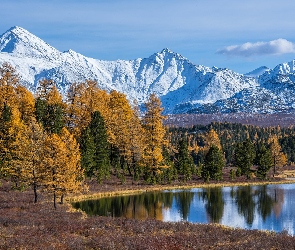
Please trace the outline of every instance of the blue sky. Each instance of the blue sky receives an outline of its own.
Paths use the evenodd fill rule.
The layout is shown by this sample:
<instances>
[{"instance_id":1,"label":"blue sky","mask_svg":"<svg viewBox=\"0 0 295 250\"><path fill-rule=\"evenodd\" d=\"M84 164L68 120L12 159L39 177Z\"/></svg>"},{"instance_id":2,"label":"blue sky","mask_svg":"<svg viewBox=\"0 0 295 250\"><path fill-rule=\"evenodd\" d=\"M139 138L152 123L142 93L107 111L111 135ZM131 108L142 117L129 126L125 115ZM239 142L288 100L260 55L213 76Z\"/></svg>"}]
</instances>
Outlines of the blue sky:
<instances>
[{"instance_id":1,"label":"blue sky","mask_svg":"<svg viewBox=\"0 0 295 250\"><path fill-rule=\"evenodd\" d=\"M49 0L11 0L0 3L0 34L4 32L13 26L19 26L39 37L60 51L71 49L86 56L104 60L131 59L147 57L156 52L160 51L164 48L168 48L190 59L193 63L208 66L226 67L241 73L246 73L260 66L275 67L277 64L295 59L295 24L294 20L295 0L270 0L266 1L258 0L237 1L237 0L150 0L145 1L135 0Z\"/></svg>"}]
</instances>

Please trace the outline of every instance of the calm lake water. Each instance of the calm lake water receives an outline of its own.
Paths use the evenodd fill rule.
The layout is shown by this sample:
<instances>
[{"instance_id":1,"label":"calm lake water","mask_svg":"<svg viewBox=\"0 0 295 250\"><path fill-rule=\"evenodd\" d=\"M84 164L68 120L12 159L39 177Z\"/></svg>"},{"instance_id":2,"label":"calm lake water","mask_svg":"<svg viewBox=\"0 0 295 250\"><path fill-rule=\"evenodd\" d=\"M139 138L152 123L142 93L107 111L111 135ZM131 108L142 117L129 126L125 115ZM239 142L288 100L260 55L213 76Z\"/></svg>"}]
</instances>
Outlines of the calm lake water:
<instances>
[{"instance_id":1,"label":"calm lake water","mask_svg":"<svg viewBox=\"0 0 295 250\"><path fill-rule=\"evenodd\" d=\"M138 219L155 218L164 221L187 221L195 223L217 223L228 226L250 229L269 230L279 232L284 230L293 236L295 229L295 184L282 184L278 185L248 186L204 188L198 188L186 190L179 190L156 192L148 192L138 195L104 198L97 200L91 200L73 203L74 208L80 208L88 214L93 215L134 218Z\"/></svg>"}]
</instances>

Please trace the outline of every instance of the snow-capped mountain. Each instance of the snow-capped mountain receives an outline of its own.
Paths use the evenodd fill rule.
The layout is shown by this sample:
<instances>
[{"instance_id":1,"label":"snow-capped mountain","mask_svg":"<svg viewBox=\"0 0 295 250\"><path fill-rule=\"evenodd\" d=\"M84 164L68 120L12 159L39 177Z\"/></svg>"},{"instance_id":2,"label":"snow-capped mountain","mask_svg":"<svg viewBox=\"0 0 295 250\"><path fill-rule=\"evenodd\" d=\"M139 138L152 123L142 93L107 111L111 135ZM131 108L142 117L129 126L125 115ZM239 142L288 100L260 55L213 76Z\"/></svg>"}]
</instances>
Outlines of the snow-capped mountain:
<instances>
[{"instance_id":1,"label":"snow-capped mountain","mask_svg":"<svg viewBox=\"0 0 295 250\"><path fill-rule=\"evenodd\" d=\"M245 74L245 76L252 77L258 77L264 73L268 71L270 71L270 69L269 68L265 66L262 66L250 72Z\"/></svg>"},{"instance_id":2,"label":"snow-capped mountain","mask_svg":"<svg viewBox=\"0 0 295 250\"><path fill-rule=\"evenodd\" d=\"M228 69L212 68L194 64L182 56L169 50L165 49L146 58L140 58L133 60L104 61L86 57L71 50L64 52L59 51L21 27L13 27L4 33L0 38L0 64L7 62L15 67L20 76L22 84L32 91L36 91L39 81L45 78L53 79L64 95L72 82L83 82L88 79L95 80L100 88L108 90L115 90L125 93L129 100L137 100L140 105L147 100L150 94L154 93L161 98L166 113L205 112L273 112L285 110L292 110L295 99L294 77L295 61L287 64L281 64L272 70L262 67L244 75L232 71Z\"/></svg>"}]
</instances>

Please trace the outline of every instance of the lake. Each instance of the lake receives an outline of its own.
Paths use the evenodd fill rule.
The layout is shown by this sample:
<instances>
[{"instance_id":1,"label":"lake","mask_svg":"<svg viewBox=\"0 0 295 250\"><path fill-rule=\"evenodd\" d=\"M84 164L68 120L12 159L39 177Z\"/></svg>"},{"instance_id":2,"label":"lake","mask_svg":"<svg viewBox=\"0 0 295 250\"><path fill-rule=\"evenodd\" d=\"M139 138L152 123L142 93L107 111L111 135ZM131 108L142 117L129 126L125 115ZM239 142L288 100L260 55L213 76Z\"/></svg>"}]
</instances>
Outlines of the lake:
<instances>
[{"instance_id":1,"label":"lake","mask_svg":"<svg viewBox=\"0 0 295 250\"><path fill-rule=\"evenodd\" d=\"M230 187L219 187L203 188L185 189L156 192L147 192L141 194L126 196L101 198L97 200L89 200L73 203L74 208L83 210L89 215L93 215L119 217L133 218L143 220L149 218L153 218L164 221L176 222L177 221L187 221L195 223L217 223L236 228L254 229L276 231L276 232L287 231L290 235L294 235L295 225L295 184L277 184L273 185L242 186Z\"/></svg>"}]
</instances>

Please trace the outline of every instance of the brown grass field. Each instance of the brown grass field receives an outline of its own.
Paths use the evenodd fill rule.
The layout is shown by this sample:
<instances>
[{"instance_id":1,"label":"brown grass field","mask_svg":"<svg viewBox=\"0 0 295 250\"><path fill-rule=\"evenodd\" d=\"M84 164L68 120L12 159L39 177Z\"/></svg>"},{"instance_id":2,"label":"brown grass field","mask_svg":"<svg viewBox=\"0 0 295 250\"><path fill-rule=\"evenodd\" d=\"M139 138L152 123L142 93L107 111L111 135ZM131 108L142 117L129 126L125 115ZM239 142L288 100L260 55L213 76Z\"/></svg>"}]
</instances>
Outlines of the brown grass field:
<instances>
[{"instance_id":1,"label":"brown grass field","mask_svg":"<svg viewBox=\"0 0 295 250\"><path fill-rule=\"evenodd\" d=\"M0 249L129 249L295 249L295 238L284 233L278 233L255 230L234 229L214 224L194 224L186 222L169 223L150 219L143 221L132 219L104 217L99 216L89 217L79 211L75 211L68 202L63 205L59 204L56 210L53 208L52 197L40 193L40 200L37 204L33 204L33 192L29 190L23 192L10 190L9 183L3 182L0 188ZM110 180L99 186L95 181L89 181L89 192L83 196L68 197L67 201L83 198L93 198L110 195L159 189L167 189L169 186L153 186L140 183L133 183L130 179L124 184L120 184L115 180ZM230 181L225 177L224 181L205 185L236 185L237 183L247 185L264 183L257 180L248 181L244 179L238 179L234 181ZM176 183L169 188L187 188L205 184L200 180L195 180L184 185ZM273 181L285 182L282 178Z\"/></svg>"}]
</instances>

